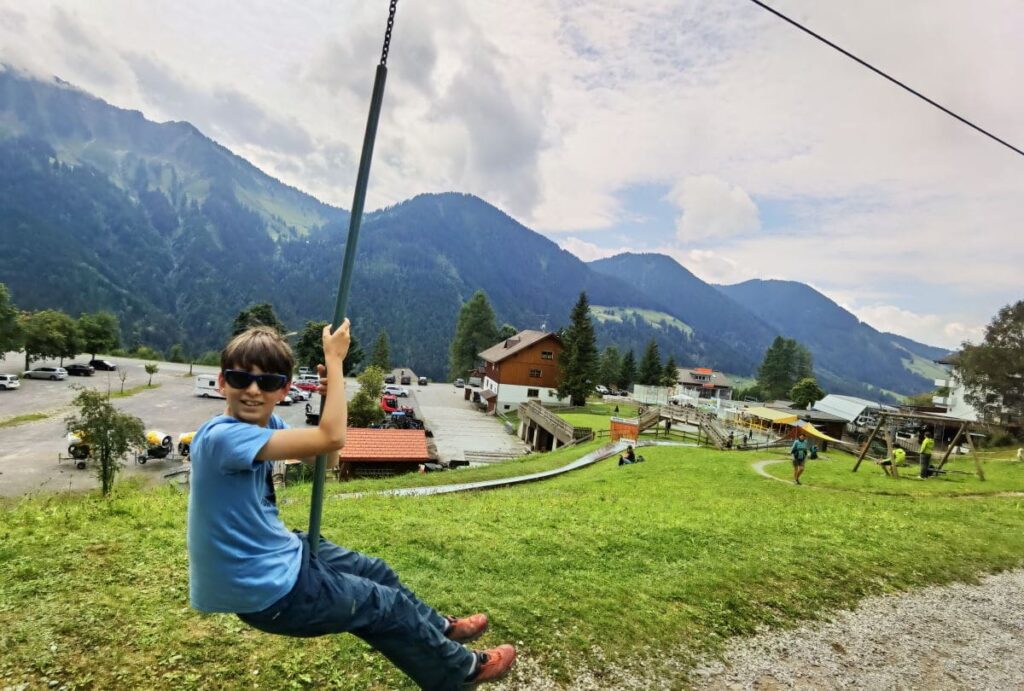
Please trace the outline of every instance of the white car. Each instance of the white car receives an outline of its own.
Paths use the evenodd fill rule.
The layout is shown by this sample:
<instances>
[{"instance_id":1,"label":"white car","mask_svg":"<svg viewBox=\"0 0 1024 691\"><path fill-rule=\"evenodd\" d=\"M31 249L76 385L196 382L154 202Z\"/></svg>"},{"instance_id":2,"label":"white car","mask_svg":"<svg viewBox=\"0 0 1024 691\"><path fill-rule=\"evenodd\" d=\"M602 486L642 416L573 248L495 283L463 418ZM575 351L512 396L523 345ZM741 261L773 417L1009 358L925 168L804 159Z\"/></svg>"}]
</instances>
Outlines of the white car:
<instances>
[{"instance_id":1,"label":"white car","mask_svg":"<svg viewBox=\"0 0 1024 691\"><path fill-rule=\"evenodd\" d=\"M9 374L0 374L0 390L16 389L20 387L20 381L17 375Z\"/></svg>"},{"instance_id":2,"label":"white car","mask_svg":"<svg viewBox=\"0 0 1024 691\"><path fill-rule=\"evenodd\" d=\"M27 379L32 378L37 379L60 380L66 379L68 375L67 371L61 367L38 367L23 373L22 377Z\"/></svg>"},{"instance_id":3,"label":"white car","mask_svg":"<svg viewBox=\"0 0 1024 691\"><path fill-rule=\"evenodd\" d=\"M597 385L595 388L595 392L602 395L609 395L609 389L603 385Z\"/></svg>"},{"instance_id":4,"label":"white car","mask_svg":"<svg viewBox=\"0 0 1024 691\"><path fill-rule=\"evenodd\" d=\"M294 385L292 385L289 391L289 395L295 402L309 400L311 397L311 392L305 391L299 388Z\"/></svg>"},{"instance_id":5,"label":"white car","mask_svg":"<svg viewBox=\"0 0 1024 691\"><path fill-rule=\"evenodd\" d=\"M397 385L388 385L383 388L383 393L387 395L392 395L400 397L408 397L409 394L408 389Z\"/></svg>"},{"instance_id":6,"label":"white car","mask_svg":"<svg viewBox=\"0 0 1024 691\"><path fill-rule=\"evenodd\" d=\"M277 403L277 405L286 406L291 406L294 402L294 398L290 395L286 395L283 399Z\"/></svg>"}]
</instances>

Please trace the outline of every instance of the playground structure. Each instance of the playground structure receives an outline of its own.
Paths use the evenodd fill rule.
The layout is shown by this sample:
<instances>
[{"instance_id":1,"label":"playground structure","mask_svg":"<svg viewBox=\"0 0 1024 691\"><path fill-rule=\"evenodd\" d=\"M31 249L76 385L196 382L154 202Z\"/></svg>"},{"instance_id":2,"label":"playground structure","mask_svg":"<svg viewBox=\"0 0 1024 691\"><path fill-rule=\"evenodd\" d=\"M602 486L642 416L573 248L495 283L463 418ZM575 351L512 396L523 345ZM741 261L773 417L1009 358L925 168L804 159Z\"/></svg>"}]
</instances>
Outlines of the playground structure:
<instances>
[{"instance_id":1,"label":"playground structure","mask_svg":"<svg viewBox=\"0 0 1024 691\"><path fill-rule=\"evenodd\" d=\"M980 481L985 481L983 468L974 441L974 436L985 436L972 430L974 423L967 420L936 414L900 411L879 411L877 422L859 449L857 459L851 472L856 472L866 457L879 464L883 460L868 456L874 441L879 438L879 431L886 448L886 458L892 458L896 445L914 454L920 454L920 440L901 432L903 429L917 429L921 434L926 427L933 433L937 449L945 447L941 458L933 468L938 473L953 472L944 469L953 450L961 443L967 446L974 463L975 473ZM891 467L892 477L899 478L897 467L894 463ZM953 429L957 430L951 437L948 433Z\"/></svg>"},{"instance_id":2,"label":"playground structure","mask_svg":"<svg viewBox=\"0 0 1024 691\"><path fill-rule=\"evenodd\" d=\"M737 419L722 420L715 413L690 406L670 405L641 406L635 418L611 417L609 430L596 431L586 427L575 427L537 402L531 401L519 406L519 437L537 451L548 451L607 435L614 441L625 438L637 441L640 435L653 430L655 438L661 434L721 449L754 450L788 445L793 435L793 427L789 425L772 430L762 439L747 438L747 428ZM808 425L799 428L834 443L840 443Z\"/></svg>"}]
</instances>

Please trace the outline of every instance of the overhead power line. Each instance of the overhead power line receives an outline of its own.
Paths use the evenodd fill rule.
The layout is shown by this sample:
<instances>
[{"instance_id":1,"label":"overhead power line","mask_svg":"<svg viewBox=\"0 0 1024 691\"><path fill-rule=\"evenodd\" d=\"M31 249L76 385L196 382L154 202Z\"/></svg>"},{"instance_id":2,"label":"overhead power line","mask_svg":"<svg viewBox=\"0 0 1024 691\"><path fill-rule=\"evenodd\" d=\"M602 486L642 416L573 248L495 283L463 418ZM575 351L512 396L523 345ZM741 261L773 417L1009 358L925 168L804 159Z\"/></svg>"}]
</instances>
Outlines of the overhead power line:
<instances>
[{"instance_id":1,"label":"overhead power line","mask_svg":"<svg viewBox=\"0 0 1024 691\"><path fill-rule=\"evenodd\" d=\"M818 34L769 6L759 0L750 0L750 1L794 26L867 68L904 89L961 122L1017 153L1024 156L1024 151L980 127L889 75Z\"/></svg>"}]
</instances>

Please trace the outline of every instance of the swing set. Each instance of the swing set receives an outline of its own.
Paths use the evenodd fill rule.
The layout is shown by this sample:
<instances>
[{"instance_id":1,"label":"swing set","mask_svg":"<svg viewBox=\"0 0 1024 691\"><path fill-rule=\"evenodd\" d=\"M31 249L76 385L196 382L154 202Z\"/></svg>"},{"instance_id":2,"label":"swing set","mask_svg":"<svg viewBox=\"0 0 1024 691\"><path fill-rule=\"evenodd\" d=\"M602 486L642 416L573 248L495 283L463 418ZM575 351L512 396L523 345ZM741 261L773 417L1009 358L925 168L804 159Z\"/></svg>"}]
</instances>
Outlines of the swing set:
<instances>
[{"instance_id":1,"label":"swing set","mask_svg":"<svg viewBox=\"0 0 1024 691\"><path fill-rule=\"evenodd\" d=\"M984 470L973 439L980 434L970 431L970 421L924 413L877 411L878 421L864 442L851 472L857 472L862 462L868 455L872 444L881 430L887 449L887 459L893 459L895 446L899 443L896 432L901 425L924 425L944 427L951 425L958 425L957 431L946 447L938 464L932 467L932 472L937 474L952 473L971 474L964 471L956 471L944 469L953 450L962 439L966 442L973 460L976 474L979 480L985 481ZM882 467L882 471L894 478L899 478L897 466L894 459L888 469L880 460L872 459ZM918 449L908 448L912 453Z\"/></svg>"}]
</instances>

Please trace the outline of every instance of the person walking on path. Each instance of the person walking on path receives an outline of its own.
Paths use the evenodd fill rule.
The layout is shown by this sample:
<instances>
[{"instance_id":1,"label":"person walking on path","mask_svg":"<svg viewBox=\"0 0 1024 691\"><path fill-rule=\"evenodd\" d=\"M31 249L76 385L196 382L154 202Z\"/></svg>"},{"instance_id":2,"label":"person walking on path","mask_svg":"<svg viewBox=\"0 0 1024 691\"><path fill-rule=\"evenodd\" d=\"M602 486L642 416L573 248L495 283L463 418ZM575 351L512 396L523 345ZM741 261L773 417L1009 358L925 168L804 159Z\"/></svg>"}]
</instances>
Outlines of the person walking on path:
<instances>
[{"instance_id":1,"label":"person walking on path","mask_svg":"<svg viewBox=\"0 0 1024 691\"><path fill-rule=\"evenodd\" d=\"M931 475L931 471L930 464L935 443L932 431L926 431L924 440L921 442L920 451L920 476L923 480Z\"/></svg>"},{"instance_id":2,"label":"person walking on path","mask_svg":"<svg viewBox=\"0 0 1024 691\"><path fill-rule=\"evenodd\" d=\"M808 446L803 433L800 433L792 445L790 451L792 458L794 477L794 484L801 485L800 478L804 470L806 459L808 452Z\"/></svg>"},{"instance_id":3,"label":"person walking on path","mask_svg":"<svg viewBox=\"0 0 1024 691\"><path fill-rule=\"evenodd\" d=\"M189 587L191 607L206 613L233 613L253 628L269 633L300 638L351 632L380 652L422 688L441 691L471 687L503 677L515 661L515 648L509 644L479 652L462 645L479 637L488 629L488 617L481 613L462 618L444 616L418 598L383 560L338 546L320 537L316 556L312 553L307 533L288 530L280 519L271 474L273 461L331 454L335 462L347 436L347 410L342 365L350 344L349 321L333 331L325 325L322 336L326 366L320 365L321 392L326 398L317 428L290 429L273 411L289 390L294 361L290 347L274 329L257 326L236 336L222 352L218 383L226 398L226 411L208 421L196 432L191 447L192 469L188 510Z\"/></svg>"}]
</instances>

